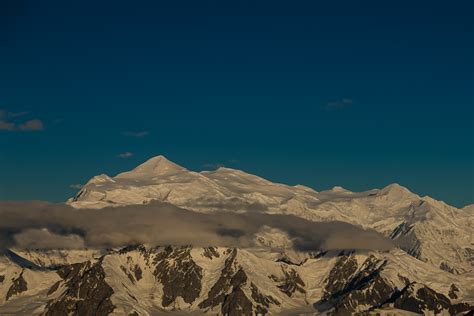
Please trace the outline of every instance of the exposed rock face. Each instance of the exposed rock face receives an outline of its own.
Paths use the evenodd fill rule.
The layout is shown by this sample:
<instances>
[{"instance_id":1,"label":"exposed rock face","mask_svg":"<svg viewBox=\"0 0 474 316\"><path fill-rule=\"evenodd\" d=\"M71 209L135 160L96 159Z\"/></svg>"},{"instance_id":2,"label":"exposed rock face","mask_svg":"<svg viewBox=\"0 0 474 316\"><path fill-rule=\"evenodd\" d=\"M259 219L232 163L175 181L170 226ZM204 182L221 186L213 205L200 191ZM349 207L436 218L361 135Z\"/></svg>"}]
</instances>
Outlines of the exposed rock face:
<instances>
[{"instance_id":1,"label":"exposed rock face","mask_svg":"<svg viewBox=\"0 0 474 316\"><path fill-rule=\"evenodd\" d=\"M47 305L45 315L52 315L107 315L113 311L115 307L112 303L110 298L114 292L112 288L105 282L105 274L101 264L102 260L93 263L90 261L65 266L58 270L58 274L63 280L61 286L65 288L58 298L50 301ZM55 284L50 290L51 293L55 292L60 284Z\"/></svg>"},{"instance_id":2,"label":"exposed rock face","mask_svg":"<svg viewBox=\"0 0 474 316\"><path fill-rule=\"evenodd\" d=\"M236 316L243 315L248 316L252 316L252 304L250 300L246 296L242 289L238 288L234 288L230 294L226 296L222 304L222 308L221 310L223 315Z\"/></svg>"},{"instance_id":3,"label":"exposed rock face","mask_svg":"<svg viewBox=\"0 0 474 316\"><path fill-rule=\"evenodd\" d=\"M336 293L341 292L345 289L347 282L358 269L357 262L355 258L351 256L341 256L338 260L328 276L327 283L325 290L324 299Z\"/></svg>"},{"instance_id":4,"label":"exposed rock face","mask_svg":"<svg viewBox=\"0 0 474 316\"><path fill-rule=\"evenodd\" d=\"M303 294L307 292L304 290L305 284L297 272L293 269L282 266L282 270L284 274L284 278L279 278L275 275L271 275L270 278L278 284L278 288L290 298L296 291Z\"/></svg>"},{"instance_id":5,"label":"exposed rock face","mask_svg":"<svg viewBox=\"0 0 474 316\"><path fill-rule=\"evenodd\" d=\"M324 310L330 308L334 308L336 313L345 314L349 314L353 312L359 311L359 305L372 306L376 306L389 298L394 291L390 285L380 276L380 272L385 263L370 255L359 268L355 257L344 255L338 259L334 268L332 269L328 278L323 299L314 305L319 310Z\"/></svg>"},{"instance_id":6,"label":"exposed rock face","mask_svg":"<svg viewBox=\"0 0 474 316\"><path fill-rule=\"evenodd\" d=\"M136 281L140 281L142 278L142 271L139 265L137 264L136 264L133 269L134 276L136 280Z\"/></svg>"},{"instance_id":7,"label":"exposed rock face","mask_svg":"<svg viewBox=\"0 0 474 316\"><path fill-rule=\"evenodd\" d=\"M173 303L178 296L183 298L184 302L191 304L198 298L201 291L202 268L195 263L190 254L192 247L186 247L176 248L170 247L166 247L164 251L158 253L154 260L155 269L154 274L156 278L163 286L163 290L162 305L166 307Z\"/></svg>"},{"instance_id":8,"label":"exposed rock face","mask_svg":"<svg viewBox=\"0 0 474 316\"><path fill-rule=\"evenodd\" d=\"M203 309L213 308L223 303L226 297L227 292L231 289L231 283L237 283L236 281L232 282L233 277L234 279L235 267L235 260L237 253L237 249L233 249L225 261L225 263L220 276L216 283L212 286L208 294L206 299L199 304L199 307Z\"/></svg>"},{"instance_id":9,"label":"exposed rock face","mask_svg":"<svg viewBox=\"0 0 474 316\"><path fill-rule=\"evenodd\" d=\"M453 314L469 310L474 307L464 304L452 304L448 297L425 286L418 285L414 282L410 282L409 279L399 275L400 280L405 282L406 286L401 290L392 285L393 283L383 277L381 273L386 263L385 261L381 261L372 256L368 257L363 264L359 268L355 258L344 256L339 259L329 276L323 299L314 305L319 311L329 310L333 308L336 314L349 315L355 312L366 312L392 304L396 308L422 314L428 311L436 313L446 310Z\"/></svg>"},{"instance_id":10,"label":"exposed rock face","mask_svg":"<svg viewBox=\"0 0 474 316\"><path fill-rule=\"evenodd\" d=\"M450 290L448 296L452 299L457 299L458 297L457 292L459 292L459 290L456 286L455 284L452 284L450 288Z\"/></svg>"},{"instance_id":11,"label":"exposed rock face","mask_svg":"<svg viewBox=\"0 0 474 316\"><path fill-rule=\"evenodd\" d=\"M278 305L279 307L280 303L277 299L276 299L269 295L267 296L261 293L258 288L255 284L251 283L250 290L251 288L251 296L254 301L255 302L260 304L256 306L256 313L262 314L266 314L271 304Z\"/></svg>"},{"instance_id":12,"label":"exposed rock face","mask_svg":"<svg viewBox=\"0 0 474 316\"><path fill-rule=\"evenodd\" d=\"M215 247L206 247L205 249L204 247L203 254L204 256L212 260L214 258L219 258L220 256L220 255L217 251Z\"/></svg>"},{"instance_id":13,"label":"exposed rock face","mask_svg":"<svg viewBox=\"0 0 474 316\"><path fill-rule=\"evenodd\" d=\"M236 259L238 250L234 248L229 252L219 278L209 291L206 299L199 304L200 308L207 310L221 305L221 311L223 315L252 315L253 313L266 314L271 304L280 305L279 301L271 296L263 295L256 285L250 282L250 298L246 293L249 287L248 277L245 271L238 263Z\"/></svg>"},{"instance_id":14,"label":"exposed rock face","mask_svg":"<svg viewBox=\"0 0 474 316\"><path fill-rule=\"evenodd\" d=\"M448 310L451 315L453 315L474 309L474 306L464 303L452 304L449 298L425 286L420 286L414 283L403 289L400 295L393 300L394 304L394 307L416 313L422 314L427 311L431 311L437 314L444 310Z\"/></svg>"},{"instance_id":15,"label":"exposed rock face","mask_svg":"<svg viewBox=\"0 0 474 316\"><path fill-rule=\"evenodd\" d=\"M23 277L23 270L17 278L12 280L12 284L9 289L6 295L6 300L8 301L10 297L14 295L18 295L20 293L27 291L28 289L27 283Z\"/></svg>"},{"instance_id":16,"label":"exposed rock face","mask_svg":"<svg viewBox=\"0 0 474 316\"><path fill-rule=\"evenodd\" d=\"M59 287L61 283L61 281L58 281L48 290L47 295L47 296L51 295L56 292L56 291Z\"/></svg>"},{"instance_id":17,"label":"exposed rock face","mask_svg":"<svg viewBox=\"0 0 474 316\"><path fill-rule=\"evenodd\" d=\"M13 300L26 300L32 284L38 284L42 273L48 273L48 278L41 281L45 286L40 297L35 291L33 302L44 298L44 315L107 315L111 313L122 315L151 315L180 310L181 314L188 312L224 315L260 315L285 313L292 314L291 308L315 308L318 312L344 315L375 312L388 306L403 310L418 313L462 313L474 307L462 302L471 287L461 279L439 270L427 271L423 270L416 274L407 273L406 266L399 266L395 264L401 251L395 255L374 252L370 253L347 251L336 254L309 257L299 265L276 262L277 253L265 258L260 248L254 251L222 248L156 247L134 246L119 250L112 250L100 259L66 265L54 272L33 272L27 269L16 269L6 270L0 265L2 275L7 272L0 289L10 289L8 303L16 304ZM418 280L421 275L430 279L430 288ZM447 287L442 280L458 280ZM33 277L36 282L29 282L32 273L39 273ZM436 279L439 273L444 274L447 278ZM420 263L420 269L427 267L425 263ZM0 315L5 313L0 303Z\"/></svg>"}]
</instances>

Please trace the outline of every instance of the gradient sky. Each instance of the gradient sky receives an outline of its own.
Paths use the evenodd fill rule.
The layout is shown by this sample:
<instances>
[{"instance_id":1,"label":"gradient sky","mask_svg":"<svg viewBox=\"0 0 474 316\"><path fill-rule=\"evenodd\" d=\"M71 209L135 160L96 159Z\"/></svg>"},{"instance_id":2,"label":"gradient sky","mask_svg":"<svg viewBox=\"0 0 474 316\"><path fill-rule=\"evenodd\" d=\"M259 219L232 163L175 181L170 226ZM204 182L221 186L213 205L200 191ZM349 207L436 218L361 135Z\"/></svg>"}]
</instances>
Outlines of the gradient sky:
<instances>
[{"instance_id":1,"label":"gradient sky","mask_svg":"<svg viewBox=\"0 0 474 316\"><path fill-rule=\"evenodd\" d=\"M77 192L71 185L84 183L95 174L106 173L110 175L130 169L150 157L160 154L192 170L211 169L220 164L254 173L274 181L292 184L304 184L321 191L338 184L356 192L397 182L422 195L428 195L457 206L474 203L474 5L472 1L152 1L36 1L8 0L0 2L0 190L0 199L34 199L62 201Z\"/></svg>"}]
</instances>

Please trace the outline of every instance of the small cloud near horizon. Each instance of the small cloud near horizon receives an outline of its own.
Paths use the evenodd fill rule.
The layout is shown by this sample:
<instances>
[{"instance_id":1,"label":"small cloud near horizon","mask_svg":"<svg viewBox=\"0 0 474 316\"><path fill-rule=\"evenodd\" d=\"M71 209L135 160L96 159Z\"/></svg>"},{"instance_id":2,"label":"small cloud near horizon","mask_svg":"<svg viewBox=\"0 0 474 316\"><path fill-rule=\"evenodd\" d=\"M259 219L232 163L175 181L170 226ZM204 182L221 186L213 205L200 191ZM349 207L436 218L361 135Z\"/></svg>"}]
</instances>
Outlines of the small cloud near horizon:
<instances>
[{"instance_id":1,"label":"small cloud near horizon","mask_svg":"<svg viewBox=\"0 0 474 316\"><path fill-rule=\"evenodd\" d=\"M73 189L80 189L84 186L81 184L71 184L69 187Z\"/></svg>"},{"instance_id":2,"label":"small cloud near horizon","mask_svg":"<svg viewBox=\"0 0 474 316\"><path fill-rule=\"evenodd\" d=\"M27 111L17 112L9 112L0 108L0 130L9 131L39 131L44 130L44 122L37 118L25 121L23 123L19 123L12 119L24 116L31 113Z\"/></svg>"},{"instance_id":3,"label":"small cloud near horizon","mask_svg":"<svg viewBox=\"0 0 474 316\"><path fill-rule=\"evenodd\" d=\"M20 117L26 115L30 113L29 111L23 111L21 112L8 112L8 116L13 118L14 117Z\"/></svg>"},{"instance_id":4,"label":"small cloud near horizon","mask_svg":"<svg viewBox=\"0 0 474 316\"><path fill-rule=\"evenodd\" d=\"M13 123L8 122L0 120L0 130L2 130L13 131L15 128L15 124Z\"/></svg>"},{"instance_id":5,"label":"small cloud near horizon","mask_svg":"<svg viewBox=\"0 0 474 316\"><path fill-rule=\"evenodd\" d=\"M326 109L327 110L333 110L342 109L350 106L353 105L353 99L349 98L342 98L342 99L330 102L327 103L325 107Z\"/></svg>"},{"instance_id":6,"label":"small cloud near horizon","mask_svg":"<svg viewBox=\"0 0 474 316\"><path fill-rule=\"evenodd\" d=\"M205 163L201 166L205 169L209 170L213 170L217 169L221 167L226 167L226 165L230 165L232 166L239 165L240 163L240 161L236 159L231 159L227 161L229 163Z\"/></svg>"},{"instance_id":7,"label":"small cloud near horizon","mask_svg":"<svg viewBox=\"0 0 474 316\"><path fill-rule=\"evenodd\" d=\"M150 133L147 131L143 131L135 132L128 131L121 133L125 136L140 138L147 136Z\"/></svg>"},{"instance_id":8,"label":"small cloud near horizon","mask_svg":"<svg viewBox=\"0 0 474 316\"><path fill-rule=\"evenodd\" d=\"M125 153L121 153L117 155L117 157L122 158L128 158L133 156L134 154L130 152L123 152Z\"/></svg>"},{"instance_id":9,"label":"small cloud near horizon","mask_svg":"<svg viewBox=\"0 0 474 316\"><path fill-rule=\"evenodd\" d=\"M212 170L213 170L217 169L221 167L225 167L226 166L222 163L206 163L201 166L205 169Z\"/></svg>"},{"instance_id":10,"label":"small cloud near horizon","mask_svg":"<svg viewBox=\"0 0 474 316\"><path fill-rule=\"evenodd\" d=\"M25 122L25 123L18 125L18 129L22 131L39 131L44 129L44 125L42 121L38 119L33 119L31 120Z\"/></svg>"}]
</instances>

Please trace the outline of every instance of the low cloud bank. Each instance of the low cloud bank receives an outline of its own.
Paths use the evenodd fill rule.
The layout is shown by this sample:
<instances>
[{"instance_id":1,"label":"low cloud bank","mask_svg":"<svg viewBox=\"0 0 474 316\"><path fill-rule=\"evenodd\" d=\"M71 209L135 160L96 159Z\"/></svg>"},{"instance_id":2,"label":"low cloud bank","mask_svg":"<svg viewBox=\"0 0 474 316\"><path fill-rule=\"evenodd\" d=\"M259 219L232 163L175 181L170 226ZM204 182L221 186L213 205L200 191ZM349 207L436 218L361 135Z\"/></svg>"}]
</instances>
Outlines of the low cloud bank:
<instances>
[{"instance_id":1,"label":"low cloud bank","mask_svg":"<svg viewBox=\"0 0 474 316\"><path fill-rule=\"evenodd\" d=\"M265 227L276 228L286 233L292 241L295 249L312 251L321 250L355 249L372 250L387 250L393 247L392 243L377 232L365 230L344 222L313 222L290 215L277 215L254 212L241 213L221 212L206 214L185 210L169 204L157 202L149 205L138 205L96 210L76 209L64 204L54 204L32 201L34 202L0 202L0 247L43 248L75 248L90 247L94 248L117 247L134 244L165 245L220 246L237 247L255 247L255 235Z\"/></svg>"}]
</instances>

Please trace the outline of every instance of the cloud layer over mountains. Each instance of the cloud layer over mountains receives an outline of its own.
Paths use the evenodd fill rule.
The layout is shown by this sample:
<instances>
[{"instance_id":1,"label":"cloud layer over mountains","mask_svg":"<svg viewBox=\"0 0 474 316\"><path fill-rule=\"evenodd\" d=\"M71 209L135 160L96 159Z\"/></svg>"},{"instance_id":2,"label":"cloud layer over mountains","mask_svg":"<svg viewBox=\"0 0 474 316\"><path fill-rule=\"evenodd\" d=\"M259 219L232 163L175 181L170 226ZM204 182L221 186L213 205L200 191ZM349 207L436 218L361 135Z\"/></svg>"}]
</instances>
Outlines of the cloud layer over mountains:
<instances>
[{"instance_id":1,"label":"cloud layer over mountains","mask_svg":"<svg viewBox=\"0 0 474 316\"><path fill-rule=\"evenodd\" d=\"M391 242L375 231L367 231L347 223L339 222L313 222L289 215L266 214L254 211L245 213L221 212L206 214L185 210L169 204L156 202L148 205L139 205L110 208L105 208L100 210L76 209L64 204L52 204L45 202L31 201L33 202L0 202L0 247L42 248L46 249L50 248L117 247L134 244L211 246L250 247L255 246L255 236L263 229L269 227L278 229L286 233L297 250L327 250L350 249L387 250L393 247Z\"/></svg>"}]
</instances>

